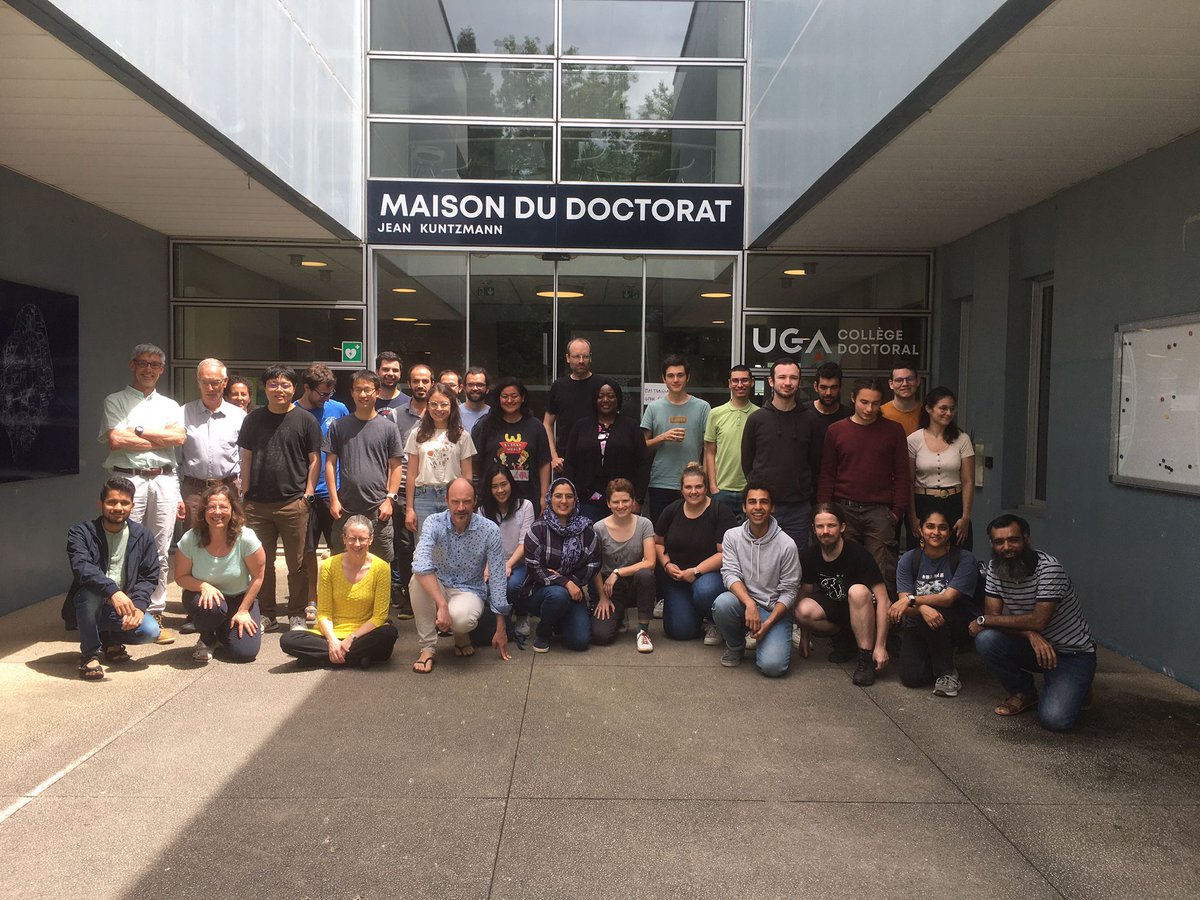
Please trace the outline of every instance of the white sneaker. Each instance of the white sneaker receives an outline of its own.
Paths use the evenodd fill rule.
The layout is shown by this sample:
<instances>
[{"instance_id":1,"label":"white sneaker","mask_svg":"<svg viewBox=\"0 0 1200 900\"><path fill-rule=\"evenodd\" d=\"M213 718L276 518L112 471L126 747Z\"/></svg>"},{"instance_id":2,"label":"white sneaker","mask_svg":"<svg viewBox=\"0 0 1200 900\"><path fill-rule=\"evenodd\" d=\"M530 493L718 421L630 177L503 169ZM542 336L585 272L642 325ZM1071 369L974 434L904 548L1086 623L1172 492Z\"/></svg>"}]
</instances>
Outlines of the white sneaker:
<instances>
[{"instance_id":1,"label":"white sneaker","mask_svg":"<svg viewBox=\"0 0 1200 900\"><path fill-rule=\"evenodd\" d=\"M514 634L524 637L528 637L531 632L531 627L529 621L529 617L526 615L516 616L514 627Z\"/></svg>"},{"instance_id":2,"label":"white sneaker","mask_svg":"<svg viewBox=\"0 0 1200 900\"><path fill-rule=\"evenodd\" d=\"M649 634L647 630L639 630L636 640L636 648L639 653L648 653L653 652L654 647Z\"/></svg>"},{"instance_id":3,"label":"white sneaker","mask_svg":"<svg viewBox=\"0 0 1200 900\"><path fill-rule=\"evenodd\" d=\"M654 618L658 619L662 619L664 614L664 605L665 601L663 599L659 599L654 606L653 613Z\"/></svg>"},{"instance_id":4,"label":"white sneaker","mask_svg":"<svg viewBox=\"0 0 1200 900\"><path fill-rule=\"evenodd\" d=\"M941 676L936 679L935 688L933 692L935 696L950 697L956 697L961 689L961 682L956 673Z\"/></svg>"},{"instance_id":5,"label":"white sneaker","mask_svg":"<svg viewBox=\"0 0 1200 900\"><path fill-rule=\"evenodd\" d=\"M754 637L747 633L745 641L745 650L752 652L756 650L757 641L755 637Z\"/></svg>"},{"instance_id":6,"label":"white sneaker","mask_svg":"<svg viewBox=\"0 0 1200 900\"><path fill-rule=\"evenodd\" d=\"M193 651L192 659L196 661L207 662L212 660L213 656L212 649L200 638Z\"/></svg>"},{"instance_id":7,"label":"white sneaker","mask_svg":"<svg viewBox=\"0 0 1200 900\"><path fill-rule=\"evenodd\" d=\"M703 644L707 646L713 646L722 645L724 641L716 625L711 623L706 626L703 640Z\"/></svg>"}]
</instances>

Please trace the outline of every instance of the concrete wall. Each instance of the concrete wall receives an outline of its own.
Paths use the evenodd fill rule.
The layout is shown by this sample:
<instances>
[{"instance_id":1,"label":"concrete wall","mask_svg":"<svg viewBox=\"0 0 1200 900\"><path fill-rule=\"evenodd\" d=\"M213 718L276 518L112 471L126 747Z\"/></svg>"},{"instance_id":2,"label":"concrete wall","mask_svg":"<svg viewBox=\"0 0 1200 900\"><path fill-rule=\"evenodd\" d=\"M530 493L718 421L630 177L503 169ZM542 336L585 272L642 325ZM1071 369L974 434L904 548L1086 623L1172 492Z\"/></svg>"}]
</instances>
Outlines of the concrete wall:
<instances>
[{"instance_id":1,"label":"concrete wall","mask_svg":"<svg viewBox=\"0 0 1200 900\"><path fill-rule=\"evenodd\" d=\"M65 531L72 522L97 515L96 495L107 474L102 465L107 452L97 439L104 396L129 383L128 352L136 342L150 341L168 349L168 246L166 237L0 167L0 278L73 294L79 297L80 371L79 424L80 474L0 485L0 505L11 525L7 537L0 544L0 568L4 582L0 594L0 615L66 590L70 583L65 554Z\"/></svg>"},{"instance_id":2,"label":"concrete wall","mask_svg":"<svg viewBox=\"0 0 1200 900\"><path fill-rule=\"evenodd\" d=\"M1036 544L1063 559L1079 590L1094 631L1103 643L1200 688L1200 619L1197 615L1200 558L1193 548L1200 529L1200 498L1115 485L1108 482L1113 327L1122 322L1200 312L1200 226L1184 224L1200 211L1200 132L1072 188L1039 205L995 223L937 252L936 310L957 298L971 296L967 427L975 440L984 442L996 462L976 503L974 519L977 530L1000 511L1016 509L1031 520ZM1044 511L1017 509L1024 496L1030 305L1034 279L1053 272L1054 298L1047 503ZM957 314L937 315L942 347L957 345ZM953 385L957 369L941 369L940 380Z\"/></svg>"},{"instance_id":3,"label":"concrete wall","mask_svg":"<svg viewBox=\"0 0 1200 900\"><path fill-rule=\"evenodd\" d=\"M355 235L362 234L363 133L362 32L363 0L277 0L273 2L211 0L201 3L181 3L170 0L55 0L54 5L238 146Z\"/></svg>"}]
</instances>

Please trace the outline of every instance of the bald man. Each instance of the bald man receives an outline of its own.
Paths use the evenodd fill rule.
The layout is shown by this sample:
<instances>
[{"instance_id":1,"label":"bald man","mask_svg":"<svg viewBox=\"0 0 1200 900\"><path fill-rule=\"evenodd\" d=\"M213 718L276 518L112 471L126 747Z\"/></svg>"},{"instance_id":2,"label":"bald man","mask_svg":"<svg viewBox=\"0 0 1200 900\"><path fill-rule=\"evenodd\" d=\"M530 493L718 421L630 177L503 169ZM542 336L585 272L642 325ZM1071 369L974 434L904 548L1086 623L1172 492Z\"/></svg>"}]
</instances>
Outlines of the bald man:
<instances>
[{"instance_id":1,"label":"bald man","mask_svg":"<svg viewBox=\"0 0 1200 900\"><path fill-rule=\"evenodd\" d=\"M200 397L183 405L183 425L186 432L179 471L180 492L187 510L187 527L194 527L197 523L199 497L210 486L220 483L232 486L239 493L240 453L237 442L240 429L246 414L242 409L224 400L224 391L228 383L226 366L220 359L210 358L198 363L196 376Z\"/></svg>"}]
</instances>

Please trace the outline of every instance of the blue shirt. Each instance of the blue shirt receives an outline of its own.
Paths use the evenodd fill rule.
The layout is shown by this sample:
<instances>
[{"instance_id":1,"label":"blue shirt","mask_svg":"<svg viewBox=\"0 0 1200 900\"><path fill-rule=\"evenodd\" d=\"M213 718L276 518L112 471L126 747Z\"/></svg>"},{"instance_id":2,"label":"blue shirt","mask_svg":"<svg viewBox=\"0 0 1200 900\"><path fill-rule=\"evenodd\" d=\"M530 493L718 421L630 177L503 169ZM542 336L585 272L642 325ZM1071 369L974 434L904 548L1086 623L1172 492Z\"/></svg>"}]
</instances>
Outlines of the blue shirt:
<instances>
[{"instance_id":1,"label":"blue shirt","mask_svg":"<svg viewBox=\"0 0 1200 900\"><path fill-rule=\"evenodd\" d=\"M328 399L321 407L310 410L300 405L297 400L293 405L310 413L314 416L320 427L323 445L325 444L330 425L339 418L350 414L348 408L339 401ZM326 452L322 449L314 496L328 498L329 494L325 476ZM339 470L337 487L341 486Z\"/></svg>"},{"instance_id":2,"label":"blue shirt","mask_svg":"<svg viewBox=\"0 0 1200 900\"><path fill-rule=\"evenodd\" d=\"M460 534L453 526L449 509L428 517L423 524L419 541L414 551L412 569L415 575L434 573L444 588L471 592L481 598L488 596L490 609L498 615L507 615L511 608L507 595L504 573L507 560L503 550L500 529L495 523L476 513L472 517L466 529ZM484 572L485 564L491 576L485 585Z\"/></svg>"}]
</instances>

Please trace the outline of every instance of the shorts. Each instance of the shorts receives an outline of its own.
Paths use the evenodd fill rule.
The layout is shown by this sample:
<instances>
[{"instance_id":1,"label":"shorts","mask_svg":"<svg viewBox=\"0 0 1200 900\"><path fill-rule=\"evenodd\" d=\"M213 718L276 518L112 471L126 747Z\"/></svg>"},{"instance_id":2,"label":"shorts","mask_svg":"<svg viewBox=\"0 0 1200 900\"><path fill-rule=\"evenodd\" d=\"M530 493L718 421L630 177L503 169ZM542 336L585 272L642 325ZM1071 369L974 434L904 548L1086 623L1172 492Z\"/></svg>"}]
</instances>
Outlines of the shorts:
<instances>
[{"instance_id":1,"label":"shorts","mask_svg":"<svg viewBox=\"0 0 1200 900\"><path fill-rule=\"evenodd\" d=\"M842 629L851 629L851 623L848 600L835 600L820 590L814 590L811 598L818 603L824 612L826 620Z\"/></svg>"}]
</instances>

